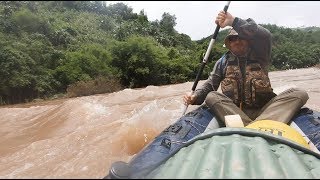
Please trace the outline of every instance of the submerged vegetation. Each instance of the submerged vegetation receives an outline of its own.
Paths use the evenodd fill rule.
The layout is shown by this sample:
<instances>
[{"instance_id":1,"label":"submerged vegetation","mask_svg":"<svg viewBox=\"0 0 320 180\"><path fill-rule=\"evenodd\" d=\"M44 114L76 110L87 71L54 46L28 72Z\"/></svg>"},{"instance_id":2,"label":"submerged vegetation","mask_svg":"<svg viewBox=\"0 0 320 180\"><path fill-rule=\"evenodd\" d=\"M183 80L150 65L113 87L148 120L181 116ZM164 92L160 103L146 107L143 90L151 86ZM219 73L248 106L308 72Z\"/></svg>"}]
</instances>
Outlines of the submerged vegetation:
<instances>
[{"instance_id":1,"label":"submerged vegetation","mask_svg":"<svg viewBox=\"0 0 320 180\"><path fill-rule=\"evenodd\" d=\"M150 21L142 9L139 13L133 13L132 8L122 3L108 5L103 1L0 1L0 104L10 104L26 102L41 98L51 98L58 94L66 94L71 97L101 93L107 93L117 91L124 88L137 88L152 85L161 85L194 81L203 56L208 46L210 37L206 37L198 41L192 41L188 35L175 31L176 19L175 15L164 12L161 20ZM262 25L270 30L273 35L272 64L269 70L280 70L309 67L319 64L320 54L320 27L312 27L291 29L269 24ZM222 30L219 35L201 79L205 79L215 63L226 50L222 45L227 30Z\"/></svg>"}]
</instances>

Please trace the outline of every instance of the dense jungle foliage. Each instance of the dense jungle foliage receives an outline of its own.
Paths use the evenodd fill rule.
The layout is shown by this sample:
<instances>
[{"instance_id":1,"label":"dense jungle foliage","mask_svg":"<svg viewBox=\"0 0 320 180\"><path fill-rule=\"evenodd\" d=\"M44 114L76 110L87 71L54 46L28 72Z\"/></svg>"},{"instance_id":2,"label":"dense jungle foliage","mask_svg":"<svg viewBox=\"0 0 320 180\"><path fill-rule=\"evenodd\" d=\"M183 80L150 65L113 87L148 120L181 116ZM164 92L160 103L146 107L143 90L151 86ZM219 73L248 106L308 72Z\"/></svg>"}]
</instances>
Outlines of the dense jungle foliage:
<instances>
[{"instance_id":1,"label":"dense jungle foliage","mask_svg":"<svg viewBox=\"0 0 320 180\"><path fill-rule=\"evenodd\" d=\"M0 1L0 104L11 104L31 101L37 99L44 99L62 97L66 96L70 97L118 91L124 88L137 88L152 85L161 85L194 81L201 63L203 55L207 49L211 37L206 37L198 41L192 41L188 35L175 31L176 19L175 15L164 12L161 20L150 21L142 9L139 13L133 13L133 9L122 3L108 5L108 2L95 1ZM281 27L269 24L261 25L270 30L273 35L273 49L271 70L280 70L309 67L319 64L320 54L320 27L298 28L294 29ZM206 79L214 64L227 49L222 46L227 30L222 30L219 34L216 42L210 54L209 61L203 72L201 79Z\"/></svg>"}]
</instances>

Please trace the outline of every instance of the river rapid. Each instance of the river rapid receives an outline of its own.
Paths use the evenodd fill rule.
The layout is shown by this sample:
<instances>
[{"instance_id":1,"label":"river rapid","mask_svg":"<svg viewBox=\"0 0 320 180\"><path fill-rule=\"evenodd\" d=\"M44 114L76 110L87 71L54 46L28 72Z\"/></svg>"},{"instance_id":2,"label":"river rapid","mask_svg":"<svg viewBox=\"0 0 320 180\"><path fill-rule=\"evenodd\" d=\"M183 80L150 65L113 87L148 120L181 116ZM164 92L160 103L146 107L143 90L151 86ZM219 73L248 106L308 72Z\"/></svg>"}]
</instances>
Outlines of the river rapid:
<instances>
[{"instance_id":1,"label":"river rapid","mask_svg":"<svg viewBox=\"0 0 320 180\"><path fill-rule=\"evenodd\" d=\"M165 128L179 119L182 114L184 106L182 96L192 88L193 82L185 83L162 86L150 86L140 89L125 89L121 91L107 94L102 94L83 97L54 100L0 107L0 133L1 137L0 144L0 178L6 179L11 178L102 178L107 175L113 161L128 161ZM280 92L291 87L297 87L306 90L310 96L306 106L320 112L320 68L307 68L302 69L270 72L270 79L275 92ZM191 111L199 106L189 106L187 112ZM204 82L200 80L198 87Z\"/></svg>"}]
</instances>

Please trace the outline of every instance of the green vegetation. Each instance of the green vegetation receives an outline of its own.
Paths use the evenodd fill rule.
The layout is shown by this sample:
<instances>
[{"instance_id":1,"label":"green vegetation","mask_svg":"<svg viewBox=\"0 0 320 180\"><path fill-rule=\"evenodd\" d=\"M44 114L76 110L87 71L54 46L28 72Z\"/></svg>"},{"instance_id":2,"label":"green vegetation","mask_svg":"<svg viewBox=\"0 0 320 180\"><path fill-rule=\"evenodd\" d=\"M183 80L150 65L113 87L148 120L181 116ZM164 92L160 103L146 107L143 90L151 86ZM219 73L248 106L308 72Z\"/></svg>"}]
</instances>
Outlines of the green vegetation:
<instances>
[{"instance_id":1,"label":"green vegetation","mask_svg":"<svg viewBox=\"0 0 320 180\"><path fill-rule=\"evenodd\" d=\"M176 16L164 12L160 21L149 21L143 10L139 13L133 13L132 8L122 3L107 6L103 1L0 1L0 104L11 104L31 101L40 98L46 99L61 94L65 94L69 97L112 92L125 88L137 88L152 85L161 85L194 81L204 54L209 44L210 36L198 41L192 41L188 35L177 32L174 28L176 24ZM272 32L274 39L271 70L282 70L292 68L301 68L313 66L319 64L320 54L320 28L314 27L291 29L268 24L264 26ZM228 31L224 30L220 33L209 58L208 64L205 68L201 79L205 79L215 63L227 49L222 47L224 37Z\"/></svg>"}]
</instances>

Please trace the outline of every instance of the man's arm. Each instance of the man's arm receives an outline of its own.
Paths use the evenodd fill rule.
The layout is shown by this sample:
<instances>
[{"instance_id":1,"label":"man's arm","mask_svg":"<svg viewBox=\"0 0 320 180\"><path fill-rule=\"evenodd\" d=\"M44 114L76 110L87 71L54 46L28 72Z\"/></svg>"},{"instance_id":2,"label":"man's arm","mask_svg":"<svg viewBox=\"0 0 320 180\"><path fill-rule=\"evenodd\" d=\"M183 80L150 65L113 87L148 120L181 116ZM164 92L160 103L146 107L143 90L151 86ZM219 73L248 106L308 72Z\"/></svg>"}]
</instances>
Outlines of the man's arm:
<instances>
[{"instance_id":1,"label":"man's arm","mask_svg":"<svg viewBox=\"0 0 320 180\"><path fill-rule=\"evenodd\" d=\"M228 12L220 11L217 17L216 18L215 23L220 25L221 29L227 26L232 26L237 33L238 33L240 37L246 39L251 43L250 46L252 50L249 58L252 60L257 60L262 66L267 73L267 68L271 62L271 54L272 38L271 34L268 30L257 24L251 19L244 20L238 17L234 17L233 15Z\"/></svg>"},{"instance_id":2,"label":"man's arm","mask_svg":"<svg viewBox=\"0 0 320 180\"><path fill-rule=\"evenodd\" d=\"M212 72L210 74L208 78L202 86L198 89L197 88L194 94L195 94L195 101L193 104L199 105L203 103L208 93L212 91L216 91L218 88L222 79L223 73L223 67L224 67L222 63L223 63L223 58L225 58L224 56L221 58L216 62Z\"/></svg>"},{"instance_id":3,"label":"man's arm","mask_svg":"<svg viewBox=\"0 0 320 180\"><path fill-rule=\"evenodd\" d=\"M252 52L250 56L250 59L259 61L265 70L267 70L267 68L271 62L272 37L270 31L259 25L255 23L255 21L249 18L250 19L244 20L240 18L236 17L235 17L232 23L232 27L236 30L240 37L249 41L250 43L250 47L252 48Z\"/></svg>"}]
</instances>

